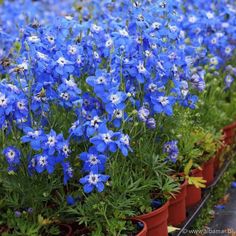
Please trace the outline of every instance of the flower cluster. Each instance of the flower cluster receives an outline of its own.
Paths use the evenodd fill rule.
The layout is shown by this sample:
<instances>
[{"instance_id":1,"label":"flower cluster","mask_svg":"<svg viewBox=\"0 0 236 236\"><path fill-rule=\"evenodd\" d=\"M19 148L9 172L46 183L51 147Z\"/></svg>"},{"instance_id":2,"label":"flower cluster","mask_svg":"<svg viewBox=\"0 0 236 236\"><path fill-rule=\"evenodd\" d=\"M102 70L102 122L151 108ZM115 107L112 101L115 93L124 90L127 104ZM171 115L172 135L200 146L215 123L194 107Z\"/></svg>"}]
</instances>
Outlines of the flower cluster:
<instances>
[{"instance_id":1,"label":"flower cluster","mask_svg":"<svg viewBox=\"0 0 236 236\"><path fill-rule=\"evenodd\" d=\"M17 130L21 136L20 140L22 145L28 145L29 151L23 156L28 156L28 169L31 174L47 171L50 175L59 166L63 169L65 185L73 176L75 162L82 162L81 172L84 176L79 181L84 187L84 191L88 193L94 190L103 191L105 182L110 178L105 174L107 161L114 152L126 156L131 152L130 141L132 134L125 134L125 124L138 120L145 123L148 128L156 129L156 118L160 116L172 116L176 105L194 109L198 99L198 94L205 89L205 81L206 67L219 68L227 63L234 52L236 36L236 24L233 16L236 10L235 4L231 0L214 1L208 5L196 0L186 1L157 0L153 1L89 1L84 3L81 11L77 12L71 1L63 1L56 7L53 0L48 6L47 1L27 1L5 1L0 8L0 38L3 48L0 52L0 71L3 78L0 83L0 126L9 138ZM20 165L20 153L13 147L6 147L3 152L10 166ZM178 155L177 140L164 144L164 153L168 154L169 159L175 162ZM234 82L235 68L228 66L228 73L225 79L226 89ZM63 131L56 125L56 120L65 113ZM15 21L10 21L13 13ZM59 113L58 117L53 117Z\"/></svg>"}]
</instances>

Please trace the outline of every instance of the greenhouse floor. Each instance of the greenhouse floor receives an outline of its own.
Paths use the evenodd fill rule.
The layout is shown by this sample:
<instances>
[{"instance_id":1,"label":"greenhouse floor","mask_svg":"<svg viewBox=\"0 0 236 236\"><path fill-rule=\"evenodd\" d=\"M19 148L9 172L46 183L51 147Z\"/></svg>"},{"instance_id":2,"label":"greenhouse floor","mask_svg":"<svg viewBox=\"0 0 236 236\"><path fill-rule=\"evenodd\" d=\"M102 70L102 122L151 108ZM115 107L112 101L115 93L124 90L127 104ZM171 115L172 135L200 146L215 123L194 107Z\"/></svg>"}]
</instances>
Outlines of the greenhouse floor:
<instances>
[{"instance_id":1,"label":"greenhouse floor","mask_svg":"<svg viewBox=\"0 0 236 236\"><path fill-rule=\"evenodd\" d=\"M215 217L213 221L209 224L209 233L205 235L210 236L215 235L236 236L236 188L231 188L226 196L226 201L228 202L220 207L218 208L220 209L215 209Z\"/></svg>"}]
</instances>

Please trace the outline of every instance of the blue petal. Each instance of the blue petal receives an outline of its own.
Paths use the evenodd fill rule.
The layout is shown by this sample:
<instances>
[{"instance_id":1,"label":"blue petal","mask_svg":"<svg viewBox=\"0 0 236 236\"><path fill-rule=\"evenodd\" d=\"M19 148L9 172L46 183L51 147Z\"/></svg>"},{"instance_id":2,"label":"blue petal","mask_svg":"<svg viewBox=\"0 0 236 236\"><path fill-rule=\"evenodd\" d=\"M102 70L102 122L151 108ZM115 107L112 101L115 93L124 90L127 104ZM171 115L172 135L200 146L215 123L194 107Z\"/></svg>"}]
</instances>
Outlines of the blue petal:
<instances>
[{"instance_id":1,"label":"blue petal","mask_svg":"<svg viewBox=\"0 0 236 236\"><path fill-rule=\"evenodd\" d=\"M102 192L104 189L104 184L102 182L98 182L96 185L96 187L98 191L98 192Z\"/></svg>"},{"instance_id":2,"label":"blue petal","mask_svg":"<svg viewBox=\"0 0 236 236\"><path fill-rule=\"evenodd\" d=\"M94 185L88 184L84 185L84 189L83 187L85 193L89 193L93 191L94 187Z\"/></svg>"}]
</instances>

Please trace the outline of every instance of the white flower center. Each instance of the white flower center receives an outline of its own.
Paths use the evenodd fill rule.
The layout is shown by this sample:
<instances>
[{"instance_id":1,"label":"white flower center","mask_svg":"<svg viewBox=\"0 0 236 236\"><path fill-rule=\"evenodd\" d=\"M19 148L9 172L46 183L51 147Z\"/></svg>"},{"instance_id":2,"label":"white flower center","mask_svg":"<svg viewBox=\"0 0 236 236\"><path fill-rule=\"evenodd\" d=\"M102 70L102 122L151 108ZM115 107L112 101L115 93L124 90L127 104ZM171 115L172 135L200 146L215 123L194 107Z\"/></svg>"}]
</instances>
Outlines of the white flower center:
<instances>
[{"instance_id":1,"label":"white flower center","mask_svg":"<svg viewBox=\"0 0 236 236\"><path fill-rule=\"evenodd\" d=\"M125 37L129 36L128 32L124 29L121 29L120 31L119 29L119 33L123 36L127 36Z\"/></svg>"},{"instance_id":2,"label":"white flower center","mask_svg":"<svg viewBox=\"0 0 236 236\"><path fill-rule=\"evenodd\" d=\"M90 174L89 177L88 182L91 184L96 185L98 182L99 181L98 176L97 174Z\"/></svg>"},{"instance_id":3,"label":"white flower center","mask_svg":"<svg viewBox=\"0 0 236 236\"><path fill-rule=\"evenodd\" d=\"M99 32L103 29L101 27L94 24L92 26L92 30L98 33Z\"/></svg>"},{"instance_id":4,"label":"white flower center","mask_svg":"<svg viewBox=\"0 0 236 236\"><path fill-rule=\"evenodd\" d=\"M55 40L53 36L47 36L47 40L52 44L54 44Z\"/></svg>"},{"instance_id":5,"label":"white flower center","mask_svg":"<svg viewBox=\"0 0 236 236\"><path fill-rule=\"evenodd\" d=\"M98 156L96 156L92 154L89 156L89 162L93 165L95 165L99 163L99 161L97 157Z\"/></svg>"},{"instance_id":6,"label":"white flower center","mask_svg":"<svg viewBox=\"0 0 236 236\"><path fill-rule=\"evenodd\" d=\"M48 56L40 52L37 52L37 56L41 59L47 60L48 58Z\"/></svg>"},{"instance_id":7,"label":"white flower center","mask_svg":"<svg viewBox=\"0 0 236 236\"><path fill-rule=\"evenodd\" d=\"M99 59L99 54L96 52L94 52L94 57L95 59Z\"/></svg>"},{"instance_id":8,"label":"white flower center","mask_svg":"<svg viewBox=\"0 0 236 236\"><path fill-rule=\"evenodd\" d=\"M47 158L45 156L41 156L39 159L39 165L43 166L43 167L47 165Z\"/></svg>"},{"instance_id":9,"label":"white flower center","mask_svg":"<svg viewBox=\"0 0 236 236\"><path fill-rule=\"evenodd\" d=\"M145 73L146 72L146 68L145 68L143 63L141 62L140 61L138 66L137 66L139 73Z\"/></svg>"},{"instance_id":10,"label":"white flower center","mask_svg":"<svg viewBox=\"0 0 236 236\"><path fill-rule=\"evenodd\" d=\"M61 93L60 96L61 98L67 101L69 100L70 96L66 91L65 93Z\"/></svg>"},{"instance_id":11,"label":"white flower center","mask_svg":"<svg viewBox=\"0 0 236 236\"><path fill-rule=\"evenodd\" d=\"M3 107L7 105L7 99L4 94L1 95L0 93L0 107Z\"/></svg>"},{"instance_id":12,"label":"white flower center","mask_svg":"<svg viewBox=\"0 0 236 236\"><path fill-rule=\"evenodd\" d=\"M12 150L9 150L7 153L7 155L11 162L12 161L13 161L16 153Z\"/></svg>"},{"instance_id":13,"label":"white flower center","mask_svg":"<svg viewBox=\"0 0 236 236\"><path fill-rule=\"evenodd\" d=\"M27 38L30 42L32 42L36 43L40 41L40 38L38 36L34 35L30 36Z\"/></svg>"},{"instance_id":14,"label":"white flower center","mask_svg":"<svg viewBox=\"0 0 236 236\"><path fill-rule=\"evenodd\" d=\"M208 19L210 19L214 18L214 13L212 12L207 12L206 15Z\"/></svg>"},{"instance_id":15,"label":"white flower center","mask_svg":"<svg viewBox=\"0 0 236 236\"><path fill-rule=\"evenodd\" d=\"M50 146L54 146L56 142L56 138L53 136L49 136L48 139L47 144Z\"/></svg>"},{"instance_id":16,"label":"white flower center","mask_svg":"<svg viewBox=\"0 0 236 236\"><path fill-rule=\"evenodd\" d=\"M164 96L162 96L158 98L158 100L162 105L163 106L167 106L165 105L169 104L168 97Z\"/></svg>"},{"instance_id":17,"label":"white flower center","mask_svg":"<svg viewBox=\"0 0 236 236\"><path fill-rule=\"evenodd\" d=\"M120 100L120 97L116 94L112 94L110 97L110 101L114 104L118 104Z\"/></svg>"},{"instance_id":18,"label":"white flower center","mask_svg":"<svg viewBox=\"0 0 236 236\"><path fill-rule=\"evenodd\" d=\"M123 114L123 111L118 109L116 109L113 113L115 117L119 119L122 118Z\"/></svg>"},{"instance_id":19,"label":"white flower center","mask_svg":"<svg viewBox=\"0 0 236 236\"><path fill-rule=\"evenodd\" d=\"M108 39L105 44L105 47L110 47L113 43L112 39Z\"/></svg>"},{"instance_id":20,"label":"white flower center","mask_svg":"<svg viewBox=\"0 0 236 236\"><path fill-rule=\"evenodd\" d=\"M73 54L72 55L76 54L77 50L76 45L69 45L68 48L69 54Z\"/></svg>"},{"instance_id":21,"label":"white flower center","mask_svg":"<svg viewBox=\"0 0 236 236\"><path fill-rule=\"evenodd\" d=\"M63 65L67 64L67 61L64 57L60 57L57 61L58 64L62 66L65 66Z\"/></svg>"},{"instance_id":22,"label":"white flower center","mask_svg":"<svg viewBox=\"0 0 236 236\"><path fill-rule=\"evenodd\" d=\"M191 23L195 23L197 20L198 19L194 16L190 16L189 19L190 24Z\"/></svg>"},{"instance_id":23,"label":"white flower center","mask_svg":"<svg viewBox=\"0 0 236 236\"><path fill-rule=\"evenodd\" d=\"M148 87L151 92L155 92L157 89L157 85L153 83L151 83L151 85L150 83Z\"/></svg>"},{"instance_id":24,"label":"white flower center","mask_svg":"<svg viewBox=\"0 0 236 236\"><path fill-rule=\"evenodd\" d=\"M69 145L64 145L62 151L63 149L63 151L66 155L69 154L70 150L68 146Z\"/></svg>"},{"instance_id":25,"label":"white flower center","mask_svg":"<svg viewBox=\"0 0 236 236\"><path fill-rule=\"evenodd\" d=\"M162 24L158 22L154 22L154 24L153 22L151 27L154 29L159 29L161 25Z\"/></svg>"},{"instance_id":26,"label":"white flower center","mask_svg":"<svg viewBox=\"0 0 236 236\"><path fill-rule=\"evenodd\" d=\"M109 133L105 133L107 134L102 134L103 141L106 143L111 142L112 141L111 136Z\"/></svg>"},{"instance_id":27,"label":"white flower center","mask_svg":"<svg viewBox=\"0 0 236 236\"><path fill-rule=\"evenodd\" d=\"M96 80L97 84L102 84L106 83L106 78L103 76L99 76Z\"/></svg>"},{"instance_id":28,"label":"white flower center","mask_svg":"<svg viewBox=\"0 0 236 236\"><path fill-rule=\"evenodd\" d=\"M19 101L18 103L17 101L17 105L18 109L22 110L25 109L25 104L24 103Z\"/></svg>"},{"instance_id":29,"label":"white flower center","mask_svg":"<svg viewBox=\"0 0 236 236\"><path fill-rule=\"evenodd\" d=\"M81 55L78 55L77 60L76 59L77 64L81 64L82 63L82 59Z\"/></svg>"},{"instance_id":30,"label":"white flower center","mask_svg":"<svg viewBox=\"0 0 236 236\"><path fill-rule=\"evenodd\" d=\"M91 126L95 127L96 129L98 126L99 122L101 122L100 118L97 116L95 116L91 121Z\"/></svg>"}]
</instances>

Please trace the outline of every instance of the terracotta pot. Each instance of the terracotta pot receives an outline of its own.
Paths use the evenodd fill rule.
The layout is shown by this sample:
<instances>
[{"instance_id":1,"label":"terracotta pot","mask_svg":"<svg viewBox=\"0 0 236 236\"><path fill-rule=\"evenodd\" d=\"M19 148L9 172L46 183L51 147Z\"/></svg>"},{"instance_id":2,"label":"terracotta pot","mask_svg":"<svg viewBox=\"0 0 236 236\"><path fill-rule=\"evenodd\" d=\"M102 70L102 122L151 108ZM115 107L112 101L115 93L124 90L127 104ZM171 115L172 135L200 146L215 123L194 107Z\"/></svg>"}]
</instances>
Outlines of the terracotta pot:
<instances>
[{"instance_id":1,"label":"terracotta pot","mask_svg":"<svg viewBox=\"0 0 236 236\"><path fill-rule=\"evenodd\" d=\"M142 223L143 225L143 229L135 236L146 236L147 234L148 228L147 230L147 225L144 221L139 219L140 220L133 220L133 222L137 221L136 222L138 221Z\"/></svg>"},{"instance_id":2,"label":"terracotta pot","mask_svg":"<svg viewBox=\"0 0 236 236\"><path fill-rule=\"evenodd\" d=\"M146 223L147 227L147 236L168 236L168 225L167 227L168 211L169 201L167 201L163 206L147 214L142 215L135 217L135 219L142 220Z\"/></svg>"},{"instance_id":3,"label":"terracotta pot","mask_svg":"<svg viewBox=\"0 0 236 236\"><path fill-rule=\"evenodd\" d=\"M231 123L233 124L228 125L223 128L224 135L224 137L225 135L224 140L227 145L231 145L233 143L235 136L236 122Z\"/></svg>"},{"instance_id":4,"label":"terracotta pot","mask_svg":"<svg viewBox=\"0 0 236 236\"><path fill-rule=\"evenodd\" d=\"M209 186L214 180L214 165L215 157L210 158L207 162L203 164L202 169L202 171L203 179L207 181L206 184L206 186Z\"/></svg>"},{"instance_id":5,"label":"terracotta pot","mask_svg":"<svg viewBox=\"0 0 236 236\"><path fill-rule=\"evenodd\" d=\"M187 180L185 180L185 181L180 187L180 191L175 197L175 199L173 196L170 200L169 209L168 225L177 226L184 222L186 218L186 204L187 186Z\"/></svg>"},{"instance_id":6,"label":"terracotta pot","mask_svg":"<svg viewBox=\"0 0 236 236\"><path fill-rule=\"evenodd\" d=\"M193 185L188 184L187 187L186 203L186 207L189 208L194 206L198 203L200 202L201 198L201 188L197 188ZM191 176L196 177L203 177L202 170L199 169L195 169L191 172Z\"/></svg>"},{"instance_id":7,"label":"terracotta pot","mask_svg":"<svg viewBox=\"0 0 236 236\"><path fill-rule=\"evenodd\" d=\"M72 231L73 231L71 226L67 224L60 224L59 226L61 233L61 235L68 236L72 236L73 235Z\"/></svg>"}]
</instances>

